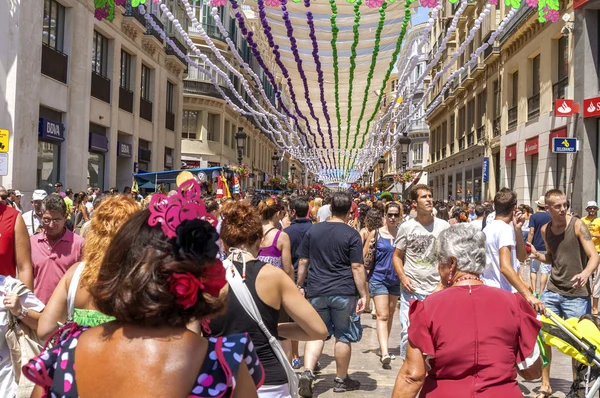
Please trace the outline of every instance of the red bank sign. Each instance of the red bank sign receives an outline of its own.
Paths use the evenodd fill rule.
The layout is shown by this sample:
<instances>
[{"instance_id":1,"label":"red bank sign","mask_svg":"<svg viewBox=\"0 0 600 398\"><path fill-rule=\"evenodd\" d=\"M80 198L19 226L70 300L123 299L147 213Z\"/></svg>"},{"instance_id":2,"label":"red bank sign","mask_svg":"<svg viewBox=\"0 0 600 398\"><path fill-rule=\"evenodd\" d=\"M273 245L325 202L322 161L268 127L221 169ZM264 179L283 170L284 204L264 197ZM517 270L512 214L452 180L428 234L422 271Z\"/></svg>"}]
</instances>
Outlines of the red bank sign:
<instances>
[{"instance_id":1,"label":"red bank sign","mask_svg":"<svg viewBox=\"0 0 600 398\"><path fill-rule=\"evenodd\" d=\"M527 156L534 155L538 153L539 145L539 137L535 137L526 141L524 150L525 156Z\"/></svg>"},{"instance_id":2,"label":"red bank sign","mask_svg":"<svg viewBox=\"0 0 600 398\"><path fill-rule=\"evenodd\" d=\"M517 159L516 158L516 143L515 145L509 146L505 148L505 160L509 161Z\"/></svg>"},{"instance_id":3,"label":"red bank sign","mask_svg":"<svg viewBox=\"0 0 600 398\"><path fill-rule=\"evenodd\" d=\"M555 102L554 111L556 117L568 117L573 116L573 114L577 112L576 107L573 100L565 99L557 99Z\"/></svg>"},{"instance_id":4,"label":"red bank sign","mask_svg":"<svg viewBox=\"0 0 600 398\"><path fill-rule=\"evenodd\" d=\"M600 116L600 97L594 97L596 98L584 99L583 108L583 114L584 118Z\"/></svg>"}]
</instances>

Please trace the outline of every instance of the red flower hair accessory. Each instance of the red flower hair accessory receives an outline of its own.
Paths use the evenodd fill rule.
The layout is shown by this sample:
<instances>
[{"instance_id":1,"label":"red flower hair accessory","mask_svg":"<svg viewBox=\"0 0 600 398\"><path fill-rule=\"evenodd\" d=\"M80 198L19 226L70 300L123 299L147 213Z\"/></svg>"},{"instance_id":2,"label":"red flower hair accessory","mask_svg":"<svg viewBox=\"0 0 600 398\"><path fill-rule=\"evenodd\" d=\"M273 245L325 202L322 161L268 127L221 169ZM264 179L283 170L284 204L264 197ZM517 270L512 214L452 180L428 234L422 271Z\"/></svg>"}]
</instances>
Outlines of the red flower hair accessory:
<instances>
[{"instance_id":1,"label":"red flower hair accessory","mask_svg":"<svg viewBox=\"0 0 600 398\"><path fill-rule=\"evenodd\" d=\"M201 188L196 180L192 179L186 181L179 186L177 194L171 197L161 194L156 194L152 197L149 208L151 214L148 220L149 226L154 226L160 223L164 233L169 239L177 236L177 227L184 221L189 220L200 219L209 222L213 227L217 227L218 221L214 216L207 212L204 204L201 198Z\"/></svg>"},{"instance_id":2,"label":"red flower hair accessory","mask_svg":"<svg viewBox=\"0 0 600 398\"><path fill-rule=\"evenodd\" d=\"M218 297L221 290L226 283L225 270L220 260L216 260L207 270L207 274L205 278L199 278L189 272L185 273L173 273L169 280L170 286L170 291L176 298L176 302L184 308L184 310L189 308L195 305L198 299L198 293L200 290L214 297Z\"/></svg>"}]
</instances>

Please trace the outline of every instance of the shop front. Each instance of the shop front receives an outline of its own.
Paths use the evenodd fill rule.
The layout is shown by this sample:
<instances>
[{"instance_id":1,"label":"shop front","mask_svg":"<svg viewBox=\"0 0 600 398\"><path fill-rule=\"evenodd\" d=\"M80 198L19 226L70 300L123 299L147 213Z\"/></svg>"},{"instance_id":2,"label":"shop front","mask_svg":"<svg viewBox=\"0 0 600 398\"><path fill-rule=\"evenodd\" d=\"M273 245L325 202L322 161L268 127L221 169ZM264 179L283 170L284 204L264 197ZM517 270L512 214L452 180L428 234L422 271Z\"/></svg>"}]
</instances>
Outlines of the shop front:
<instances>
[{"instance_id":1,"label":"shop front","mask_svg":"<svg viewBox=\"0 0 600 398\"><path fill-rule=\"evenodd\" d=\"M529 203L534 203L540 195L538 191L539 175L538 171L539 157L539 136L536 136L525 141L524 153L526 161L527 173L527 187L526 194L528 194L529 199Z\"/></svg>"},{"instance_id":2,"label":"shop front","mask_svg":"<svg viewBox=\"0 0 600 398\"><path fill-rule=\"evenodd\" d=\"M119 189L123 189L126 186L130 186L131 182L131 173L133 172L132 145L127 143L120 140L126 137L119 137L119 141L117 143L117 185Z\"/></svg>"},{"instance_id":3,"label":"shop front","mask_svg":"<svg viewBox=\"0 0 600 398\"><path fill-rule=\"evenodd\" d=\"M564 153L549 153L549 165L552 170L552 175L554 183L553 187L561 190L566 193L567 189L567 159L568 155ZM565 126L551 132L549 138L548 148L553 148L553 138L567 138L567 127Z\"/></svg>"},{"instance_id":4,"label":"shop front","mask_svg":"<svg viewBox=\"0 0 600 398\"><path fill-rule=\"evenodd\" d=\"M60 180L61 146L64 139L64 126L60 121L48 119L44 117L39 117L38 136L37 164L36 183L36 187L40 189L44 189L49 193L54 192L54 184Z\"/></svg>"},{"instance_id":5,"label":"shop front","mask_svg":"<svg viewBox=\"0 0 600 398\"><path fill-rule=\"evenodd\" d=\"M516 162L517 154L517 145L516 144L505 147L505 169L507 170L506 174L508 178L506 182L506 186L510 188L511 190L516 191L517 169L517 160Z\"/></svg>"},{"instance_id":6,"label":"shop front","mask_svg":"<svg viewBox=\"0 0 600 398\"><path fill-rule=\"evenodd\" d=\"M88 176L87 180L88 186L94 187L98 187L102 190L106 189L104 185L105 179L105 157L108 150L108 140L105 135L97 132L90 132L89 137L88 171Z\"/></svg>"}]
</instances>

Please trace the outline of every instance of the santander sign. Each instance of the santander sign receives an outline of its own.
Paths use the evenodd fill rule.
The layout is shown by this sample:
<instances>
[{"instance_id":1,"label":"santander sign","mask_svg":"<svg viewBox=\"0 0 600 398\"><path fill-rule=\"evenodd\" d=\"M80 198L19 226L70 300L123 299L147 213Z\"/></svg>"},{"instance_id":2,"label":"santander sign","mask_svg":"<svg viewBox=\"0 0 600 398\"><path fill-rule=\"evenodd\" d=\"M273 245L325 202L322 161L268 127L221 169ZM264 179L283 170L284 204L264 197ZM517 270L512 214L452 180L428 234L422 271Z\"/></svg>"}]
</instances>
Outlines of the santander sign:
<instances>
[{"instance_id":1,"label":"santander sign","mask_svg":"<svg viewBox=\"0 0 600 398\"><path fill-rule=\"evenodd\" d=\"M583 105L583 114L584 118L600 116L600 97L596 97L596 98L585 99Z\"/></svg>"},{"instance_id":2,"label":"santander sign","mask_svg":"<svg viewBox=\"0 0 600 398\"><path fill-rule=\"evenodd\" d=\"M573 114L577 112L575 109L576 107L573 100L563 99L558 99L555 101L554 112L556 117L569 117L573 115Z\"/></svg>"}]
</instances>

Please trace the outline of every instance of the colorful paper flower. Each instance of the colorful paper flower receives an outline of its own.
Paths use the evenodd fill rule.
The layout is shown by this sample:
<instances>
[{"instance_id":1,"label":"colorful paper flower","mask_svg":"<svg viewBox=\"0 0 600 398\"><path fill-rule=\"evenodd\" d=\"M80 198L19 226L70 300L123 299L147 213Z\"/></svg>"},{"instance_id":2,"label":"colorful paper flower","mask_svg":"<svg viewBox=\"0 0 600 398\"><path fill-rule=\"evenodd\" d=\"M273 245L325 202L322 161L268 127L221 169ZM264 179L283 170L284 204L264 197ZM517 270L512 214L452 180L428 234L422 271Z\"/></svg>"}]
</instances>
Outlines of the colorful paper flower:
<instances>
[{"instance_id":1,"label":"colorful paper flower","mask_svg":"<svg viewBox=\"0 0 600 398\"><path fill-rule=\"evenodd\" d=\"M438 0L421 0L420 2L422 7L426 7L433 8L437 6L438 4Z\"/></svg>"},{"instance_id":2,"label":"colorful paper flower","mask_svg":"<svg viewBox=\"0 0 600 398\"><path fill-rule=\"evenodd\" d=\"M537 8L538 6L538 0L526 0L527 7L528 6L533 8Z\"/></svg>"},{"instance_id":3,"label":"colorful paper flower","mask_svg":"<svg viewBox=\"0 0 600 398\"><path fill-rule=\"evenodd\" d=\"M146 0L131 0L131 3L133 7L136 7L140 5L141 4L145 4Z\"/></svg>"},{"instance_id":4,"label":"colorful paper flower","mask_svg":"<svg viewBox=\"0 0 600 398\"><path fill-rule=\"evenodd\" d=\"M367 6L371 8L378 8L382 6L384 2L384 0L367 0L366 3Z\"/></svg>"},{"instance_id":5,"label":"colorful paper flower","mask_svg":"<svg viewBox=\"0 0 600 398\"><path fill-rule=\"evenodd\" d=\"M553 22L557 22L560 18L560 14L558 10L549 9L546 13L546 17L548 21Z\"/></svg>"},{"instance_id":6,"label":"colorful paper flower","mask_svg":"<svg viewBox=\"0 0 600 398\"><path fill-rule=\"evenodd\" d=\"M219 7L223 6L227 4L227 0L210 0L210 3L212 7Z\"/></svg>"},{"instance_id":7,"label":"colorful paper flower","mask_svg":"<svg viewBox=\"0 0 600 398\"><path fill-rule=\"evenodd\" d=\"M272 7L279 7L281 4L280 0L266 0L265 2L267 6Z\"/></svg>"},{"instance_id":8,"label":"colorful paper flower","mask_svg":"<svg viewBox=\"0 0 600 398\"><path fill-rule=\"evenodd\" d=\"M490 5L492 5L497 6L498 4L498 0L490 0L488 1Z\"/></svg>"}]
</instances>

